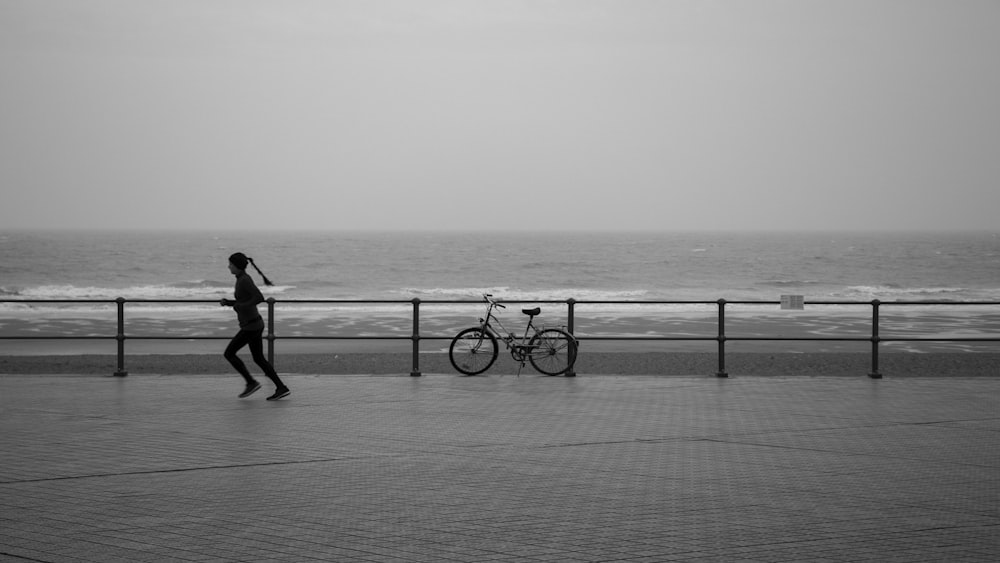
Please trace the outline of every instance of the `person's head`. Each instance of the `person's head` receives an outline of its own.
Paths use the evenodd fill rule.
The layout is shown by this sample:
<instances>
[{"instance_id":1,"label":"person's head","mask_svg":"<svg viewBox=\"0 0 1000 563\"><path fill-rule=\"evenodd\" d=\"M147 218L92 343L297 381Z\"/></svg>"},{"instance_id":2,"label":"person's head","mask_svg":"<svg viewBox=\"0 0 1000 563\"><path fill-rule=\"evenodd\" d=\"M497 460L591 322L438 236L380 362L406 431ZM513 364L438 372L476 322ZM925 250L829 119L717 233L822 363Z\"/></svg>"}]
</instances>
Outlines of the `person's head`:
<instances>
[{"instance_id":1,"label":"person's head","mask_svg":"<svg viewBox=\"0 0 1000 563\"><path fill-rule=\"evenodd\" d=\"M245 271L250 260L246 255L241 252L237 252L232 254L229 258L230 271L234 274Z\"/></svg>"},{"instance_id":2,"label":"person's head","mask_svg":"<svg viewBox=\"0 0 1000 563\"><path fill-rule=\"evenodd\" d=\"M253 259L240 252L235 252L229 258L229 271L235 275L245 272L247 264L251 264L261 277L265 285L271 286L273 284L254 263Z\"/></svg>"}]
</instances>

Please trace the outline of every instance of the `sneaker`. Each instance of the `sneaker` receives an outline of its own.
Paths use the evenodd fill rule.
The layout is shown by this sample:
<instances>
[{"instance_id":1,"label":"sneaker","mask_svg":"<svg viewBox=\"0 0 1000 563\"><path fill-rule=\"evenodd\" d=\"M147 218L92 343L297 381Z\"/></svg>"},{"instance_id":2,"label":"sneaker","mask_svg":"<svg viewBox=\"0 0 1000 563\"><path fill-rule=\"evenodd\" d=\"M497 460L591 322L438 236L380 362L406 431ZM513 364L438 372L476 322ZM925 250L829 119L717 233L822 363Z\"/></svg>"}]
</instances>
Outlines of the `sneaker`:
<instances>
[{"instance_id":1,"label":"sneaker","mask_svg":"<svg viewBox=\"0 0 1000 563\"><path fill-rule=\"evenodd\" d=\"M253 383L248 383L245 389L242 393L237 396L240 398L244 398L249 396L261 388L261 384L256 381L251 382Z\"/></svg>"},{"instance_id":2,"label":"sneaker","mask_svg":"<svg viewBox=\"0 0 1000 563\"><path fill-rule=\"evenodd\" d=\"M276 389L273 395L266 398L266 400L271 401L280 399L285 397L290 394L290 390L286 387L283 387Z\"/></svg>"}]
</instances>

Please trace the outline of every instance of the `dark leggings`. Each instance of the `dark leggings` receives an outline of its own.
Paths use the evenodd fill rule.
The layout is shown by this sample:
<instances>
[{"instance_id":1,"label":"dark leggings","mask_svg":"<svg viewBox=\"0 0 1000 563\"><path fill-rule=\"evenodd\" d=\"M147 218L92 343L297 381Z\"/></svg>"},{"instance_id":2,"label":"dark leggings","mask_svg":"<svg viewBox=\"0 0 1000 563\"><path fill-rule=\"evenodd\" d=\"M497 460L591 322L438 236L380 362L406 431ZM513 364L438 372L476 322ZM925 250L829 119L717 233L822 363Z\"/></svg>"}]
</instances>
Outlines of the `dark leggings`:
<instances>
[{"instance_id":1,"label":"dark leggings","mask_svg":"<svg viewBox=\"0 0 1000 563\"><path fill-rule=\"evenodd\" d=\"M283 389L284 385L273 368L264 355L263 350L263 329L258 330L241 330L231 341L224 352L224 356L230 363L244 378L248 384L254 381L245 364L236 353L245 346L249 345L253 360L263 371L266 376L279 388Z\"/></svg>"}]
</instances>

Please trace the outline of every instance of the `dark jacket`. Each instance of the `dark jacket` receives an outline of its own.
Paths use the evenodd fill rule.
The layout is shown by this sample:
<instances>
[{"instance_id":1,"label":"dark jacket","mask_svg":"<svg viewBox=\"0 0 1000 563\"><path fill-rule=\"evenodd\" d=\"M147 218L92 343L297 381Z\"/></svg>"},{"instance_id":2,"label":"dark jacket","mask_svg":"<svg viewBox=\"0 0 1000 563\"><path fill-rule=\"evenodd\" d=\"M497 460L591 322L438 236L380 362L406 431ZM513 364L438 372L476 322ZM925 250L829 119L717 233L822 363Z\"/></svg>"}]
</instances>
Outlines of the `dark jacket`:
<instances>
[{"instance_id":1,"label":"dark jacket","mask_svg":"<svg viewBox=\"0 0 1000 563\"><path fill-rule=\"evenodd\" d=\"M236 312L241 330L252 331L262 330L265 324L257 309L257 304L265 301L263 296L249 275L244 272L236 276L235 291L235 300L231 304Z\"/></svg>"}]
</instances>

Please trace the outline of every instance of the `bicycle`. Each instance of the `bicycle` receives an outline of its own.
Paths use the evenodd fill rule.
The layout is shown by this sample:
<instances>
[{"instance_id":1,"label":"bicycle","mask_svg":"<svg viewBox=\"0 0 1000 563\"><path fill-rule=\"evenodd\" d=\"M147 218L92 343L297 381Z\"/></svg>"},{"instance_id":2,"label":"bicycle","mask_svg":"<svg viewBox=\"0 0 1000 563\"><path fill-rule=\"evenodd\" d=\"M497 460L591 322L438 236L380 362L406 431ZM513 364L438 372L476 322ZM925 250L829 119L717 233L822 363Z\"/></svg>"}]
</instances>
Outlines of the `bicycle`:
<instances>
[{"instance_id":1,"label":"bicycle","mask_svg":"<svg viewBox=\"0 0 1000 563\"><path fill-rule=\"evenodd\" d=\"M498 341L502 341L515 361L520 363L518 374L528 360L538 372L552 376L562 375L572 369L577 356L578 342L568 331L557 328L537 328L532 321L542 312L539 307L522 309L522 313L529 317L523 337L518 337L506 329L494 313L497 308L505 310L506 306L494 300L492 294L483 294L484 299L488 304L485 317L479 319L479 326L464 329L455 336L449 348L449 357L454 369L466 375L477 375L487 370L498 358ZM494 322L499 330L494 328Z\"/></svg>"}]
</instances>

